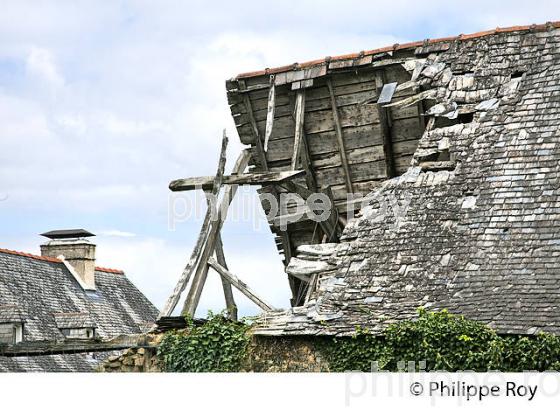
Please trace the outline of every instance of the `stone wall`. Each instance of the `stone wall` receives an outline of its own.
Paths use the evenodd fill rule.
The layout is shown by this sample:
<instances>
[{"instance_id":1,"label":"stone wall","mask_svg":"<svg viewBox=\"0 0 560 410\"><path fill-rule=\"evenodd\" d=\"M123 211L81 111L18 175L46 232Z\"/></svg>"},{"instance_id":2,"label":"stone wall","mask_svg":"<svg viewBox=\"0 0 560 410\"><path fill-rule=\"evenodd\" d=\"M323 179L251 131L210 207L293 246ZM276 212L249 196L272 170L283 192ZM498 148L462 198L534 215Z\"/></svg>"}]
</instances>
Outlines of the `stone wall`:
<instances>
[{"instance_id":1,"label":"stone wall","mask_svg":"<svg viewBox=\"0 0 560 410\"><path fill-rule=\"evenodd\" d=\"M254 372L324 372L329 370L328 364L319 351L316 346L318 339L313 337L274 337L254 336L251 343L247 366L247 371Z\"/></svg>"},{"instance_id":2,"label":"stone wall","mask_svg":"<svg viewBox=\"0 0 560 410\"><path fill-rule=\"evenodd\" d=\"M328 364L316 347L318 339L313 337L272 337L254 336L251 342L246 363L243 372L323 372L328 371ZM162 372L161 362L157 359L157 347L163 335L150 336L143 346L128 348L121 356L110 356L102 365L98 371L105 372Z\"/></svg>"},{"instance_id":3,"label":"stone wall","mask_svg":"<svg viewBox=\"0 0 560 410\"><path fill-rule=\"evenodd\" d=\"M120 355L110 356L100 367L97 371L104 372L161 372L161 367L157 357L157 347L163 335L147 335L137 347L132 347L127 349Z\"/></svg>"}]
</instances>

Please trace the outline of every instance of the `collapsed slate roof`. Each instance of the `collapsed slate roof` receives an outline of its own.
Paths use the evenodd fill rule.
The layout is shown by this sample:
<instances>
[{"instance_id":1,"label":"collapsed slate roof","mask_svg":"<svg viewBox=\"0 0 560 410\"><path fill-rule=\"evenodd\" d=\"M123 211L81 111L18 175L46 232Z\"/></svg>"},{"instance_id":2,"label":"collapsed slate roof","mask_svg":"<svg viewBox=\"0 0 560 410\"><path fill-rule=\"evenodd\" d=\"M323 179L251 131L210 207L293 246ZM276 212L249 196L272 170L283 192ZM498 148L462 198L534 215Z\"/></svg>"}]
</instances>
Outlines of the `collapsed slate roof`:
<instances>
[{"instance_id":1,"label":"collapsed slate roof","mask_svg":"<svg viewBox=\"0 0 560 410\"><path fill-rule=\"evenodd\" d=\"M421 42L363 53L242 75L228 83L229 94L239 93L236 83L242 77L255 87L270 73L283 74L282 81L292 82L292 91L308 85L307 77L335 76L337 69L407 64L410 68L408 79L396 87L416 90L414 95L399 100L402 108L408 103L429 102L421 115L428 120L404 173L388 178L370 193L358 216L347 223L338 244L315 244L298 248L289 259L287 272L294 277L315 277L306 303L283 312L262 314L256 333L264 335L350 335L359 325L377 333L394 321L415 317L417 307L449 310L489 324L502 333L531 334L541 330L560 334L560 31L558 22L544 25L495 30L475 35ZM232 104L242 142L256 144L248 136ZM401 50L406 50L407 63L402 60Z\"/></svg>"},{"instance_id":2,"label":"collapsed slate roof","mask_svg":"<svg viewBox=\"0 0 560 410\"><path fill-rule=\"evenodd\" d=\"M96 267L95 273L96 290L92 291L83 289L61 260L53 258L0 249L0 323L23 322L23 344L29 343L35 346L37 342L46 341L63 343L65 339L61 329L94 327L96 336L103 340L108 340L124 334L138 334L147 330L154 322L157 316L157 310L152 304L130 281L121 270ZM49 371L74 370L91 370L93 359L98 358L97 364L105 356L100 352L75 354L52 354L47 357L0 357L0 370L44 370Z\"/></svg>"}]
</instances>

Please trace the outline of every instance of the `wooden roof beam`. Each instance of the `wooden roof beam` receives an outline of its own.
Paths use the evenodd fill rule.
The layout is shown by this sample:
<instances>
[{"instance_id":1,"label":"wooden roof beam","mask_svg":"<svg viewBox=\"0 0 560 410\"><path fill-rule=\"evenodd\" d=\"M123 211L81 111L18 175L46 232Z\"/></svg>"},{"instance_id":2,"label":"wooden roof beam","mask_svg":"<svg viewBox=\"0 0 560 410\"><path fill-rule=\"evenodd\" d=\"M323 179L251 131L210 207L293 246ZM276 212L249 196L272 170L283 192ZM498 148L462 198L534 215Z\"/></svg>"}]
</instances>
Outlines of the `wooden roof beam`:
<instances>
[{"instance_id":1,"label":"wooden roof beam","mask_svg":"<svg viewBox=\"0 0 560 410\"><path fill-rule=\"evenodd\" d=\"M392 134L391 129L392 125L391 114L388 108L379 103L377 105L383 140L383 145L386 168L386 178L392 178L396 176L395 164L393 150ZM382 71L375 71L375 79L377 91L377 95L380 95L385 83L385 73Z\"/></svg>"},{"instance_id":2,"label":"wooden roof beam","mask_svg":"<svg viewBox=\"0 0 560 410\"><path fill-rule=\"evenodd\" d=\"M265 150L258 129L256 121L254 117L253 109L251 101L249 95L246 93L244 93L242 98L246 109L254 136L257 159L263 171L268 171L268 165ZM239 80L239 86L242 91L247 88L244 80Z\"/></svg>"},{"instance_id":3,"label":"wooden roof beam","mask_svg":"<svg viewBox=\"0 0 560 410\"><path fill-rule=\"evenodd\" d=\"M327 86L329 91L334 122L337 140L341 161L342 166L344 171L345 182L346 188L348 193L353 193L353 188L349 166L346 154L346 151L343 138L342 129L340 122L336 101L333 88L331 79L329 77L327 80Z\"/></svg>"},{"instance_id":4,"label":"wooden roof beam","mask_svg":"<svg viewBox=\"0 0 560 410\"><path fill-rule=\"evenodd\" d=\"M305 90L300 90L296 92L295 111L295 126L294 145L291 163L291 169L294 170L298 169L299 165L300 156L303 137L303 132L305 104Z\"/></svg>"}]
</instances>

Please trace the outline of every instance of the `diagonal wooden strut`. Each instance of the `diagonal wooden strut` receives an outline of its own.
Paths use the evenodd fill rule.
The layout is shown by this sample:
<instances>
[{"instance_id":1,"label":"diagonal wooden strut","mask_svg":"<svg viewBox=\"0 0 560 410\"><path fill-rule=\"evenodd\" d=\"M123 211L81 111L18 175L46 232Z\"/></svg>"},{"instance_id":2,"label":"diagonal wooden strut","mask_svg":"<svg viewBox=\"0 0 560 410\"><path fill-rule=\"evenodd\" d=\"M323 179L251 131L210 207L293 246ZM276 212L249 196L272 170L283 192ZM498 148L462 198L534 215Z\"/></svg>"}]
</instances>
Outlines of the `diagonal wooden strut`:
<instances>
[{"instance_id":1,"label":"diagonal wooden strut","mask_svg":"<svg viewBox=\"0 0 560 410\"><path fill-rule=\"evenodd\" d=\"M221 265L214 259L210 258L208 261L208 265L209 265L218 273L225 279L234 286L242 293L261 308L266 311L272 311L276 309L268 304L261 298L254 293L247 285Z\"/></svg>"},{"instance_id":2,"label":"diagonal wooden strut","mask_svg":"<svg viewBox=\"0 0 560 410\"><path fill-rule=\"evenodd\" d=\"M210 223L206 242L200 254L199 262L194 273L193 280L183 307L182 314L193 316L198 305L208 272L208 261L215 249L218 236L222 226L226 218L229 207L237 190L238 185L227 185L224 191L224 194L217 211L216 217ZM249 151L244 151L236 163L233 172L237 174L243 173L248 164L250 156Z\"/></svg>"},{"instance_id":3,"label":"diagonal wooden strut","mask_svg":"<svg viewBox=\"0 0 560 410\"><path fill-rule=\"evenodd\" d=\"M215 210L209 206L206 212L200 233L190 258L182 273L180 278L177 284L160 313L158 319L165 316L170 316L175 308L179 300L181 295L190 279L191 276L198 263L201 252L207 242L213 211L215 215ZM224 172L226 159L225 154L228 141L225 129L223 133L221 150L219 160L218 168L212 189L212 193L215 197L219 191L221 184L221 180ZM246 152L247 163L249 154Z\"/></svg>"},{"instance_id":4,"label":"diagonal wooden strut","mask_svg":"<svg viewBox=\"0 0 560 410\"><path fill-rule=\"evenodd\" d=\"M168 299L165 305L159 314L158 319L165 316L170 316L177 305L182 293L185 289L191 277L199 263L200 257L203 249L207 242L210 231L210 225L212 218L212 212L216 212L210 207L208 207L197 241L189 259L171 295ZM234 172L243 172L249 163L250 153L245 149L240 155L234 166ZM215 194L217 194L220 187L217 187ZM224 158L220 153L220 159ZM217 175L220 171L218 169Z\"/></svg>"},{"instance_id":5,"label":"diagonal wooden strut","mask_svg":"<svg viewBox=\"0 0 560 410\"><path fill-rule=\"evenodd\" d=\"M237 307L232 290L232 287L230 283L222 277L220 277L221 279L228 316L232 320L236 321L238 311ZM223 245L220 232L219 231L216 239L215 256L219 263L227 269L227 264L225 259L225 255L223 249ZM209 207L211 206L210 201L212 200L210 196L205 192L207 198L207 202Z\"/></svg>"}]
</instances>

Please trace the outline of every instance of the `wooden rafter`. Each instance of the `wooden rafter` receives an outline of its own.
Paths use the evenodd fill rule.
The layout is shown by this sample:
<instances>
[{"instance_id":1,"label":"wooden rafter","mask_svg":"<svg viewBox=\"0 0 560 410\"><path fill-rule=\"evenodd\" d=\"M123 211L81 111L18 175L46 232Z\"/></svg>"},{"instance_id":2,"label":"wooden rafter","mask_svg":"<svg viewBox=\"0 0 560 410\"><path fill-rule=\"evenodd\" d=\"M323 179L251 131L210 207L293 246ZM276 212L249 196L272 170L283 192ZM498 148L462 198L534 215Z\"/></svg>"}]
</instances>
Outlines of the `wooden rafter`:
<instances>
[{"instance_id":1,"label":"wooden rafter","mask_svg":"<svg viewBox=\"0 0 560 410\"><path fill-rule=\"evenodd\" d=\"M344 141L343 136L342 128L341 126L335 97L331 79L329 77L327 80L327 86L329 91L334 122L337 140L341 162L344 172L345 181L346 189L348 193L353 193L353 189L349 165L348 163Z\"/></svg>"},{"instance_id":2,"label":"wooden rafter","mask_svg":"<svg viewBox=\"0 0 560 410\"><path fill-rule=\"evenodd\" d=\"M262 171L268 171L268 165L265 152L261 138L254 115L251 101L248 93L244 93L242 98L245 106L255 141L255 147L257 155L257 160L260 164ZM239 85L241 91L247 88L244 80L239 80Z\"/></svg>"},{"instance_id":3,"label":"wooden rafter","mask_svg":"<svg viewBox=\"0 0 560 410\"><path fill-rule=\"evenodd\" d=\"M396 174L391 131L392 122L391 118L391 114L388 108L380 104L376 104L377 106L383 139L383 145L386 168L386 174L387 178L393 178ZM385 76L383 71L379 70L375 72L375 78L377 93L379 96L385 82Z\"/></svg>"},{"instance_id":4,"label":"wooden rafter","mask_svg":"<svg viewBox=\"0 0 560 410\"><path fill-rule=\"evenodd\" d=\"M265 131L265 137L263 150L266 152L268 149L268 145L272 132L274 120L275 112L275 86L274 82L275 76L271 74L270 79L270 85L268 98L267 109L267 113Z\"/></svg>"},{"instance_id":5,"label":"wooden rafter","mask_svg":"<svg viewBox=\"0 0 560 410\"><path fill-rule=\"evenodd\" d=\"M273 311L277 309L268 304L261 298L242 281L220 264L214 259L210 258L208 261L208 265L209 265L226 280L239 290L242 293L261 308L266 311Z\"/></svg>"},{"instance_id":6,"label":"wooden rafter","mask_svg":"<svg viewBox=\"0 0 560 410\"><path fill-rule=\"evenodd\" d=\"M291 163L291 170L295 170L299 168L299 164L303 135L304 116L305 106L305 90L300 90L296 92L295 111L295 126L294 145Z\"/></svg>"}]
</instances>

